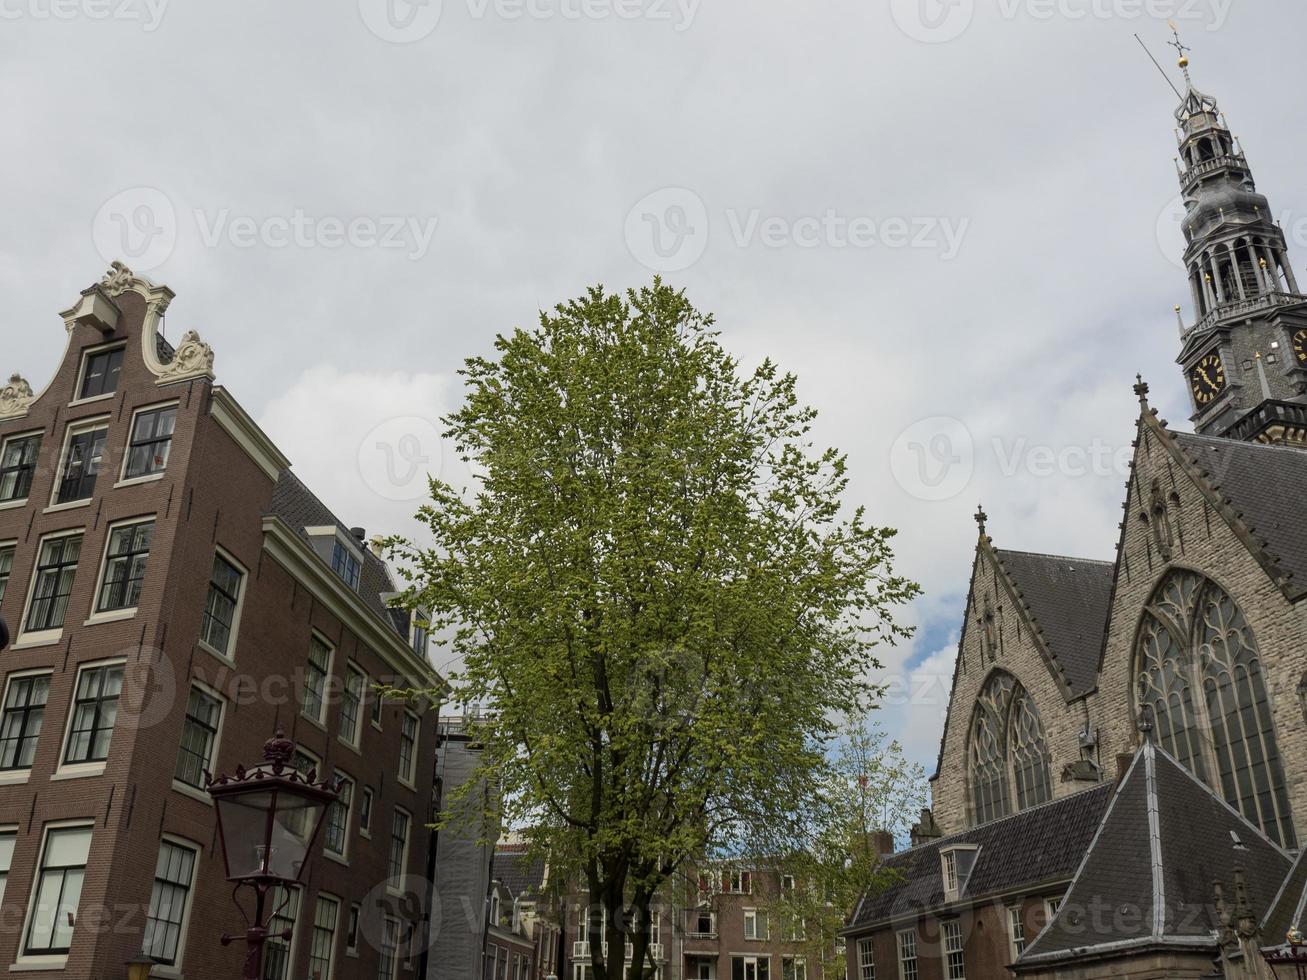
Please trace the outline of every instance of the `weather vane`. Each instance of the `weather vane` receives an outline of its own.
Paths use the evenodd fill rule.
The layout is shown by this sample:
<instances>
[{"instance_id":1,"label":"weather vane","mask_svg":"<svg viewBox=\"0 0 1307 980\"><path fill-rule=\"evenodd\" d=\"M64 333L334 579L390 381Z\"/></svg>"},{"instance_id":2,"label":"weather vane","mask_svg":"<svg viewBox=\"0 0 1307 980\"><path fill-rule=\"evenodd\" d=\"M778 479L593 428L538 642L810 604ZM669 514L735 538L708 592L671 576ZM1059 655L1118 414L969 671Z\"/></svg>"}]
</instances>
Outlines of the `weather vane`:
<instances>
[{"instance_id":1,"label":"weather vane","mask_svg":"<svg viewBox=\"0 0 1307 980\"><path fill-rule=\"evenodd\" d=\"M1167 43L1179 52L1178 64L1182 71L1187 82L1191 82L1189 71L1190 60L1187 55L1192 49L1184 44L1179 33L1178 27L1174 21L1167 21L1173 33L1174 40Z\"/></svg>"}]
</instances>

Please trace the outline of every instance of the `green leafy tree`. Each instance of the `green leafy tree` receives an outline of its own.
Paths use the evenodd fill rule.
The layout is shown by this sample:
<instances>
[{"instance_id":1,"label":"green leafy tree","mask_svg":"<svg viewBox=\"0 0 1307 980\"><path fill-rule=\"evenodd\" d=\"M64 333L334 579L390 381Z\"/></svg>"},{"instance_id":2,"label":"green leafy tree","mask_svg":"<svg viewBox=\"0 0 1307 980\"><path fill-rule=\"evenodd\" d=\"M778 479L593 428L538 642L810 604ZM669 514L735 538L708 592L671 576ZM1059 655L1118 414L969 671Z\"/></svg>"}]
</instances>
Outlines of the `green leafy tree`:
<instances>
[{"instance_id":1,"label":"green leafy tree","mask_svg":"<svg viewBox=\"0 0 1307 980\"><path fill-rule=\"evenodd\" d=\"M686 862L754 839L800 841L829 777L828 745L838 732L831 719L868 706L874 645L907 635L890 614L918 588L892 571L891 530L868 524L861 509L845 512L846 458L835 450L815 451L808 435L816 413L796 400L795 380L769 360L748 373L722 348L711 317L698 313L683 294L655 280L653 286L612 296L599 287L540 316L539 327L496 338L494 359L472 358L465 365L466 402L446 423L477 484L470 496L436 479L420 515L435 539L429 550L392 539L390 549L410 577L409 604L428 610L433 628L444 630L465 666L454 677L462 701L484 705L485 774L497 784L505 821L526 827L559 872L575 872L607 915L592 917L588 931L596 980L618 980L625 941L634 944L634 974L646 963L651 897Z\"/></svg>"},{"instance_id":2,"label":"green leafy tree","mask_svg":"<svg viewBox=\"0 0 1307 980\"><path fill-rule=\"evenodd\" d=\"M848 722L838 739L827 778L824 808L818 809L806 846L782 857L773 866L781 881L793 886L777 890L768 906L771 919L781 924L782 939L794 938L807 964L820 964L823 980L841 980L847 972L838 935L862 896L895 884L901 877L884 863L880 843L903 843L928 801L925 768L906 759L900 743L890 740L879 724L864 716Z\"/></svg>"}]
</instances>

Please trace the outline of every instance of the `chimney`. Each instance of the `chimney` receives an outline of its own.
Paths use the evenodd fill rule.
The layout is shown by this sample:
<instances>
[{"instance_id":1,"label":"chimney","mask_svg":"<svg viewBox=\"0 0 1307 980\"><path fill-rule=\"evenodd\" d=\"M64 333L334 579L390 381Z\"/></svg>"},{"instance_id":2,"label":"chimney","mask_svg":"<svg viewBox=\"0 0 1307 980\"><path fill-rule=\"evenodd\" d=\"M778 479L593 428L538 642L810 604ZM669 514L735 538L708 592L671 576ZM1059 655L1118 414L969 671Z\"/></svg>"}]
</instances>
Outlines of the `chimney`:
<instances>
[{"instance_id":1,"label":"chimney","mask_svg":"<svg viewBox=\"0 0 1307 980\"><path fill-rule=\"evenodd\" d=\"M911 846L915 847L921 844L939 839L944 835L934 820L932 811L928 808L923 808L921 812L921 821L911 828Z\"/></svg>"},{"instance_id":2,"label":"chimney","mask_svg":"<svg viewBox=\"0 0 1307 980\"><path fill-rule=\"evenodd\" d=\"M868 835L868 844L870 850L882 859L893 855L896 849L894 837L890 832L883 830L875 830Z\"/></svg>"},{"instance_id":3,"label":"chimney","mask_svg":"<svg viewBox=\"0 0 1307 980\"><path fill-rule=\"evenodd\" d=\"M356 541L365 551L368 550L368 546L366 533L366 529L362 527L354 527L349 530Z\"/></svg>"}]
</instances>

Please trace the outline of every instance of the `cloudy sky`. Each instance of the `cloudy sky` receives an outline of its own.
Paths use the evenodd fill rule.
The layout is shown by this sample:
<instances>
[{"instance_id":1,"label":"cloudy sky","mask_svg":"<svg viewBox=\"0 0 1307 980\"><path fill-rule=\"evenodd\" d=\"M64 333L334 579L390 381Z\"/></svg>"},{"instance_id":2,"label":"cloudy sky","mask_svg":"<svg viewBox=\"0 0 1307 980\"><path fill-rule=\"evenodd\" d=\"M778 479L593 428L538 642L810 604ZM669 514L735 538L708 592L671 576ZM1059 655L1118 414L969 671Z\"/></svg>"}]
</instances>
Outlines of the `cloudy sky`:
<instances>
[{"instance_id":1,"label":"cloudy sky","mask_svg":"<svg viewBox=\"0 0 1307 980\"><path fill-rule=\"evenodd\" d=\"M199 3L161 0L0 0L0 78L7 96L0 173L9 192L0 236L1 364L41 385L62 353L60 311L116 257L176 290L167 334L197 328L217 352L217 372L342 518L375 531L410 530L422 460L455 479L432 420L458 403L457 365L505 331L592 284L642 285L660 270L718 317L728 345L749 363L769 354L799 375L802 395L822 411L819 436L851 454L855 496L879 522L899 527L899 566L928 590L908 617L921 628L915 642L885 653L886 676L902 681L884 720L915 757L933 766L974 538L973 511L982 500L1000 547L1110 558L1136 404L1130 385L1142 370L1166 418L1187 427L1173 305L1188 298L1180 268L1171 92L1132 36L1138 31L1168 68L1176 61L1165 19L1175 17L1193 51L1195 82L1220 98L1299 254L1307 243L1307 202L1299 176L1307 138L1300 114L1307 7L1240 0L566 0L362 0Z\"/></svg>"}]
</instances>

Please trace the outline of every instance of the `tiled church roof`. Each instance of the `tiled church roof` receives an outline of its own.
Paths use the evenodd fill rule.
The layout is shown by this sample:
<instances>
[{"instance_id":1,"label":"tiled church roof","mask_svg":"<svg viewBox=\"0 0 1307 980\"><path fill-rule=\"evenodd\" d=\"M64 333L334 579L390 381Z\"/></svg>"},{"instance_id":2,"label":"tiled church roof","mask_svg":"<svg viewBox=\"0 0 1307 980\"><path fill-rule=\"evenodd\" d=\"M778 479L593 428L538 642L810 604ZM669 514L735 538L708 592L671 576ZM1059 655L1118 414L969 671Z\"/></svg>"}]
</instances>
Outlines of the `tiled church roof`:
<instances>
[{"instance_id":1,"label":"tiled church roof","mask_svg":"<svg viewBox=\"0 0 1307 980\"><path fill-rule=\"evenodd\" d=\"M952 845L972 845L980 847L962 899L967 902L1029 886L1070 879L1090 842L1111 797L1111 784L1102 784L1091 789L1029 809L952 836L890 856L885 863L901 880L876 894L867 894L858 904L848 928L852 932L902 917L928 914L945 904L940 851Z\"/></svg>"},{"instance_id":2,"label":"tiled church roof","mask_svg":"<svg viewBox=\"0 0 1307 980\"><path fill-rule=\"evenodd\" d=\"M1307 484L1307 450L1184 433L1172 433L1182 450L1204 471L1209 483L1226 497L1252 533L1266 542L1265 549L1283 572L1291 576L1288 592L1297 598L1307 591L1307 513L1301 503Z\"/></svg>"},{"instance_id":3,"label":"tiled church roof","mask_svg":"<svg viewBox=\"0 0 1307 980\"><path fill-rule=\"evenodd\" d=\"M1236 868L1244 868L1254 906L1271 901L1292 865L1288 855L1150 740L1139 751L1115 795L1057 915L1020 957L1021 965L1076 958L1088 952L1162 945L1188 945L1215 948L1214 930L1220 928L1213 907L1213 882L1233 883Z\"/></svg>"},{"instance_id":4,"label":"tiled church roof","mask_svg":"<svg viewBox=\"0 0 1307 980\"><path fill-rule=\"evenodd\" d=\"M1051 652L1065 676L1073 698L1094 690L1107 620L1114 568L1113 563L996 549L1003 566L1016 585L1043 633Z\"/></svg>"}]
</instances>

